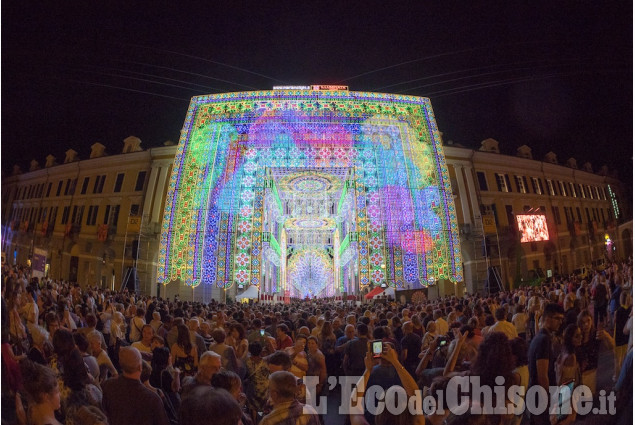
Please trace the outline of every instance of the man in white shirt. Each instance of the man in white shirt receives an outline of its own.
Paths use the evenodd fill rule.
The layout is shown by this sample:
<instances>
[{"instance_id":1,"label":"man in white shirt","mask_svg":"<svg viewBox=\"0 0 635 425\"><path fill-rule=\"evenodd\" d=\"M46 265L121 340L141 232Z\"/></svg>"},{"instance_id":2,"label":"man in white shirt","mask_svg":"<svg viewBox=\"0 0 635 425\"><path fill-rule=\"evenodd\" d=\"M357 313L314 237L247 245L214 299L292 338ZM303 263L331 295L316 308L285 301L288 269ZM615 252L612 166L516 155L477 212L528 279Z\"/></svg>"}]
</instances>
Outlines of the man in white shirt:
<instances>
[{"instance_id":1,"label":"man in white shirt","mask_svg":"<svg viewBox=\"0 0 635 425\"><path fill-rule=\"evenodd\" d=\"M517 338L518 334L515 325L510 322L506 320L507 316L506 307L499 307L495 312L496 323L488 329L488 333L497 332L501 332L505 334L509 340Z\"/></svg>"}]
</instances>

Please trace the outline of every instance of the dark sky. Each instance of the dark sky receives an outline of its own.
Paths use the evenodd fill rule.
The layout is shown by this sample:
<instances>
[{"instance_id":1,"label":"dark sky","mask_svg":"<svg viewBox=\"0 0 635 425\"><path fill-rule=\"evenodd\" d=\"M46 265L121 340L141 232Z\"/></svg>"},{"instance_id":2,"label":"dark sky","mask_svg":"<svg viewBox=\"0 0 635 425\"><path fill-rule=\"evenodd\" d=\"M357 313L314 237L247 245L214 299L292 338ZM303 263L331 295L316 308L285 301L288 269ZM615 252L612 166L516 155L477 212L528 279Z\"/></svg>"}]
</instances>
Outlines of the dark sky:
<instances>
[{"instance_id":1,"label":"dark sky","mask_svg":"<svg viewBox=\"0 0 635 425\"><path fill-rule=\"evenodd\" d=\"M580 165L589 160L597 170L603 163L618 170L621 179L631 184L633 139L632 84L632 2L553 1L545 2L427 2L345 1L253 1L200 2L190 7L183 1L125 2L58 1L48 2L2 2L2 170L5 175L16 162L25 170L33 157L42 163L50 152L61 162L70 147L87 159L93 142L103 143L110 153L119 153L127 135L139 136L145 148L159 146L167 140L177 141L191 96L227 91L270 89L275 84L347 84L351 90L401 93L430 97L440 129L446 139L477 149L484 138L497 138L504 153L513 154L522 143L531 146L537 160L552 149L562 163L573 155ZM209 6L220 2L234 6Z\"/></svg>"}]
</instances>

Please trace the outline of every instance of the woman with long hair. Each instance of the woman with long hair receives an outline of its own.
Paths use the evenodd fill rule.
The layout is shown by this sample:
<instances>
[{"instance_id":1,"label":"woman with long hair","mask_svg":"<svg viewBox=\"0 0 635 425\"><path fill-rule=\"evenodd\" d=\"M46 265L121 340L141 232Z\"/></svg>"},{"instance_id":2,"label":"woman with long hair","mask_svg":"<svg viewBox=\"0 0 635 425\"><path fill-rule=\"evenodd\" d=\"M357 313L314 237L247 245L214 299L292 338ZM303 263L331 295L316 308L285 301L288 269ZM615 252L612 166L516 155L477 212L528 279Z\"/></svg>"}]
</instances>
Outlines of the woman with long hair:
<instances>
[{"instance_id":1,"label":"woman with long hair","mask_svg":"<svg viewBox=\"0 0 635 425\"><path fill-rule=\"evenodd\" d=\"M577 324L582 333L582 338L581 345L575 349L577 362L579 363L580 367L582 383L591 389L594 395L596 392L596 382L599 353L602 343L613 352L615 344L613 339L604 329L596 330L593 321L593 317L589 311L585 310L579 314Z\"/></svg>"},{"instance_id":2,"label":"woman with long hair","mask_svg":"<svg viewBox=\"0 0 635 425\"><path fill-rule=\"evenodd\" d=\"M555 368L558 385L561 385L572 380L574 380L576 386L581 384L581 376L580 367L577 360L576 353L577 348L582 344L582 331L576 324L571 324L566 327L563 333L563 344L561 353L558 356L555 364Z\"/></svg>"},{"instance_id":3,"label":"woman with long hair","mask_svg":"<svg viewBox=\"0 0 635 425\"><path fill-rule=\"evenodd\" d=\"M246 360L248 352L248 341L246 338L246 333L245 329L243 325L237 322L232 322L229 326L229 334L225 340L226 344L233 347L236 355L237 359L243 362Z\"/></svg>"},{"instance_id":4,"label":"woman with long hair","mask_svg":"<svg viewBox=\"0 0 635 425\"><path fill-rule=\"evenodd\" d=\"M332 323L325 320L318 338L320 344L320 348L325 357L328 375L335 375L338 367L338 358L335 352L335 345L337 338L333 331Z\"/></svg>"},{"instance_id":5,"label":"woman with long hair","mask_svg":"<svg viewBox=\"0 0 635 425\"><path fill-rule=\"evenodd\" d=\"M184 376L193 376L197 373L199 356L196 346L191 341L189 330L184 324L179 324L177 327L177 339L171 348L171 353L174 363L174 367L178 368L182 371Z\"/></svg>"},{"instance_id":6,"label":"woman with long hair","mask_svg":"<svg viewBox=\"0 0 635 425\"><path fill-rule=\"evenodd\" d=\"M210 345L209 350L221 355L221 364L224 369L239 373L240 369L234 348L226 343L226 332L221 328L217 328L212 332L212 336L215 342Z\"/></svg>"}]
</instances>

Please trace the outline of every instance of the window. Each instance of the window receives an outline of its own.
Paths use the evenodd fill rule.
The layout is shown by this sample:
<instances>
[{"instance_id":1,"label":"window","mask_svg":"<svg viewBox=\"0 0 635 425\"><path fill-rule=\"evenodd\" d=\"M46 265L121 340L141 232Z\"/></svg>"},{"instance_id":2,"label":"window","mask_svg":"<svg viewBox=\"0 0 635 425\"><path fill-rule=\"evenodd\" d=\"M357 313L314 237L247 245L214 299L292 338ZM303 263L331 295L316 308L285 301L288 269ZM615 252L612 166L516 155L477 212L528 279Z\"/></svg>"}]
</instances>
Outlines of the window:
<instances>
[{"instance_id":1,"label":"window","mask_svg":"<svg viewBox=\"0 0 635 425\"><path fill-rule=\"evenodd\" d=\"M95 225L96 223L97 216L99 207L97 206L92 206L92 204L89 208L86 221L86 225Z\"/></svg>"},{"instance_id":2,"label":"window","mask_svg":"<svg viewBox=\"0 0 635 425\"><path fill-rule=\"evenodd\" d=\"M543 194L543 190L542 185L540 179L533 177L532 178L532 184L534 193L541 195Z\"/></svg>"},{"instance_id":3,"label":"window","mask_svg":"<svg viewBox=\"0 0 635 425\"><path fill-rule=\"evenodd\" d=\"M596 197L594 198L600 200L601 199L600 194L599 188L598 187L594 187Z\"/></svg>"},{"instance_id":4,"label":"window","mask_svg":"<svg viewBox=\"0 0 635 425\"><path fill-rule=\"evenodd\" d=\"M82 195L87 193L86 192L88 187L89 181L89 177L85 177L83 181L81 192Z\"/></svg>"},{"instance_id":5,"label":"window","mask_svg":"<svg viewBox=\"0 0 635 425\"><path fill-rule=\"evenodd\" d=\"M135 191L142 191L144 186L146 175L146 171L140 171L138 174L137 179L135 185ZM484 190L488 190L486 189L481 189Z\"/></svg>"},{"instance_id":6,"label":"window","mask_svg":"<svg viewBox=\"0 0 635 425\"><path fill-rule=\"evenodd\" d=\"M508 224L513 230L517 230L515 226L516 220L513 213L513 207L510 205L505 205L507 220L508 220Z\"/></svg>"},{"instance_id":7,"label":"window","mask_svg":"<svg viewBox=\"0 0 635 425\"><path fill-rule=\"evenodd\" d=\"M556 224L559 225L561 224L561 218L559 208L556 206L552 206L552 211Z\"/></svg>"},{"instance_id":8,"label":"window","mask_svg":"<svg viewBox=\"0 0 635 425\"><path fill-rule=\"evenodd\" d=\"M583 198L587 198L586 193L582 184L578 184L578 189L579 195Z\"/></svg>"},{"instance_id":9,"label":"window","mask_svg":"<svg viewBox=\"0 0 635 425\"><path fill-rule=\"evenodd\" d=\"M70 185L71 183L71 179L67 179L64 191L64 194L65 196L69 194Z\"/></svg>"},{"instance_id":10,"label":"window","mask_svg":"<svg viewBox=\"0 0 635 425\"><path fill-rule=\"evenodd\" d=\"M52 187L52 182L49 182L46 194L47 199L50 195L50 194Z\"/></svg>"},{"instance_id":11,"label":"window","mask_svg":"<svg viewBox=\"0 0 635 425\"><path fill-rule=\"evenodd\" d=\"M576 190L575 185L571 182L569 182L569 187L570 193L572 197L576 197L579 195L576 192Z\"/></svg>"},{"instance_id":12,"label":"window","mask_svg":"<svg viewBox=\"0 0 635 425\"><path fill-rule=\"evenodd\" d=\"M104 218L104 224L107 224L112 227L117 227L120 206L118 205L108 205L106 208L106 212Z\"/></svg>"},{"instance_id":13,"label":"window","mask_svg":"<svg viewBox=\"0 0 635 425\"><path fill-rule=\"evenodd\" d=\"M518 176L516 174L515 178L519 193L527 193L523 178L524 177Z\"/></svg>"},{"instance_id":14,"label":"window","mask_svg":"<svg viewBox=\"0 0 635 425\"><path fill-rule=\"evenodd\" d=\"M606 200L607 199L606 195L606 192L604 188L602 186L601 191L601 196L602 200Z\"/></svg>"},{"instance_id":15,"label":"window","mask_svg":"<svg viewBox=\"0 0 635 425\"><path fill-rule=\"evenodd\" d=\"M70 208L69 206L65 206L63 210L62 218L61 220L61 224L66 224L68 223Z\"/></svg>"},{"instance_id":16,"label":"window","mask_svg":"<svg viewBox=\"0 0 635 425\"><path fill-rule=\"evenodd\" d=\"M96 177L93 189L93 193L101 193L103 192L103 188L105 183L106 175L98 175Z\"/></svg>"},{"instance_id":17,"label":"window","mask_svg":"<svg viewBox=\"0 0 635 425\"><path fill-rule=\"evenodd\" d=\"M501 192L510 192L510 185L508 184L509 180L507 175L505 174L497 173L496 176L497 180L498 190Z\"/></svg>"},{"instance_id":18,"label":"window","mask_svg":"<svg viewBox=\"0 0 635 425\"><path fill-rule=\"evenodd\" d=\"M138 204L131 204L130 211L130 216L137 216L139 215L140 205Z\"/></svg>"},{"instance_id":19,"label":"window","mask_svg":"<svg viewBox=\"0 0 635 425\"><path fill-rule=\"evenodd\" d=\"M561 195L566 197L567 195L568 197L566 185L562 181L558 181L558 183L560 190Z\"/></svg>"},{"instance_id":20,"label":"window","mask_svg":"<svg viewBox=\"0 0 635 425\"><path fill-rule=\"evenodd\" d=\"M605 222L606 220L604 215L604 211L605 210L601 209L599 210L601 214L602 222Z\"/></svg>"},{"instance_id":21,"label":"window","mask_svg":"<svg viewBox=\"0 0 635 425\"><path fill-rule=\"evenodd\" d=\"M586 211L587 223L591 222L592 220L591 221L591 216L589 210L588 206L587 208L586 206L585 211Z\"/></svg>"},{"instance_id":22,"label":"window","mask_svg":"<svg viewBox=\"0 0 635 425\"><path fill-rule=\"evenodd\" d=\"M580 207L576 207L577 216L578 218L578 222L582 223L582 217Z\"/></svg>"},{"instance_id":23,"label":"window","mask_svg":"<svg viewBox=\"0 0 635 425\"><path fill-rule=\"evenodd\" d=\"M118 175L117 173L116 181L115 183L113 192L117 193L122 191L121 190L124 179L125 174L123 173L119 173Z\"/></svg>"},{"instance_id":24,"label":"window","mask_svg":"<svg viewBox=\"0 0 635 425\"><path fill-rule=\"evenodd\" d=\"M61 179L58 184L56 195L58 197L60 196L63 183L63 182Z\"/></svg>"}]
</instances>

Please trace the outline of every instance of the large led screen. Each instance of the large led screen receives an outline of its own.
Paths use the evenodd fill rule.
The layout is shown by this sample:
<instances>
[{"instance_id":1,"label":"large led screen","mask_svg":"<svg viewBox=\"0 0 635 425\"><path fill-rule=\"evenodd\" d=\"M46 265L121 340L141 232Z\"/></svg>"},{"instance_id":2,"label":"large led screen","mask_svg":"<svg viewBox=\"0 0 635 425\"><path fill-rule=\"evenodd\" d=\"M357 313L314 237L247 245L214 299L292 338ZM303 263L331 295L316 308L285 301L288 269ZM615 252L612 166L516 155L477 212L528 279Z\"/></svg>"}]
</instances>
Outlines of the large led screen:
<instances>
[{"instance_id":1,"label":"large led screen","mask_svg":"<svg viewBox=\"0 0 635 425\"><path fill-rule=\"evenodd\" d=\"M547 226L546 215L516 215L518 229L521 234L521 243L544 241L549 240L549 234Z\"/></svg>"}]
</instances>

